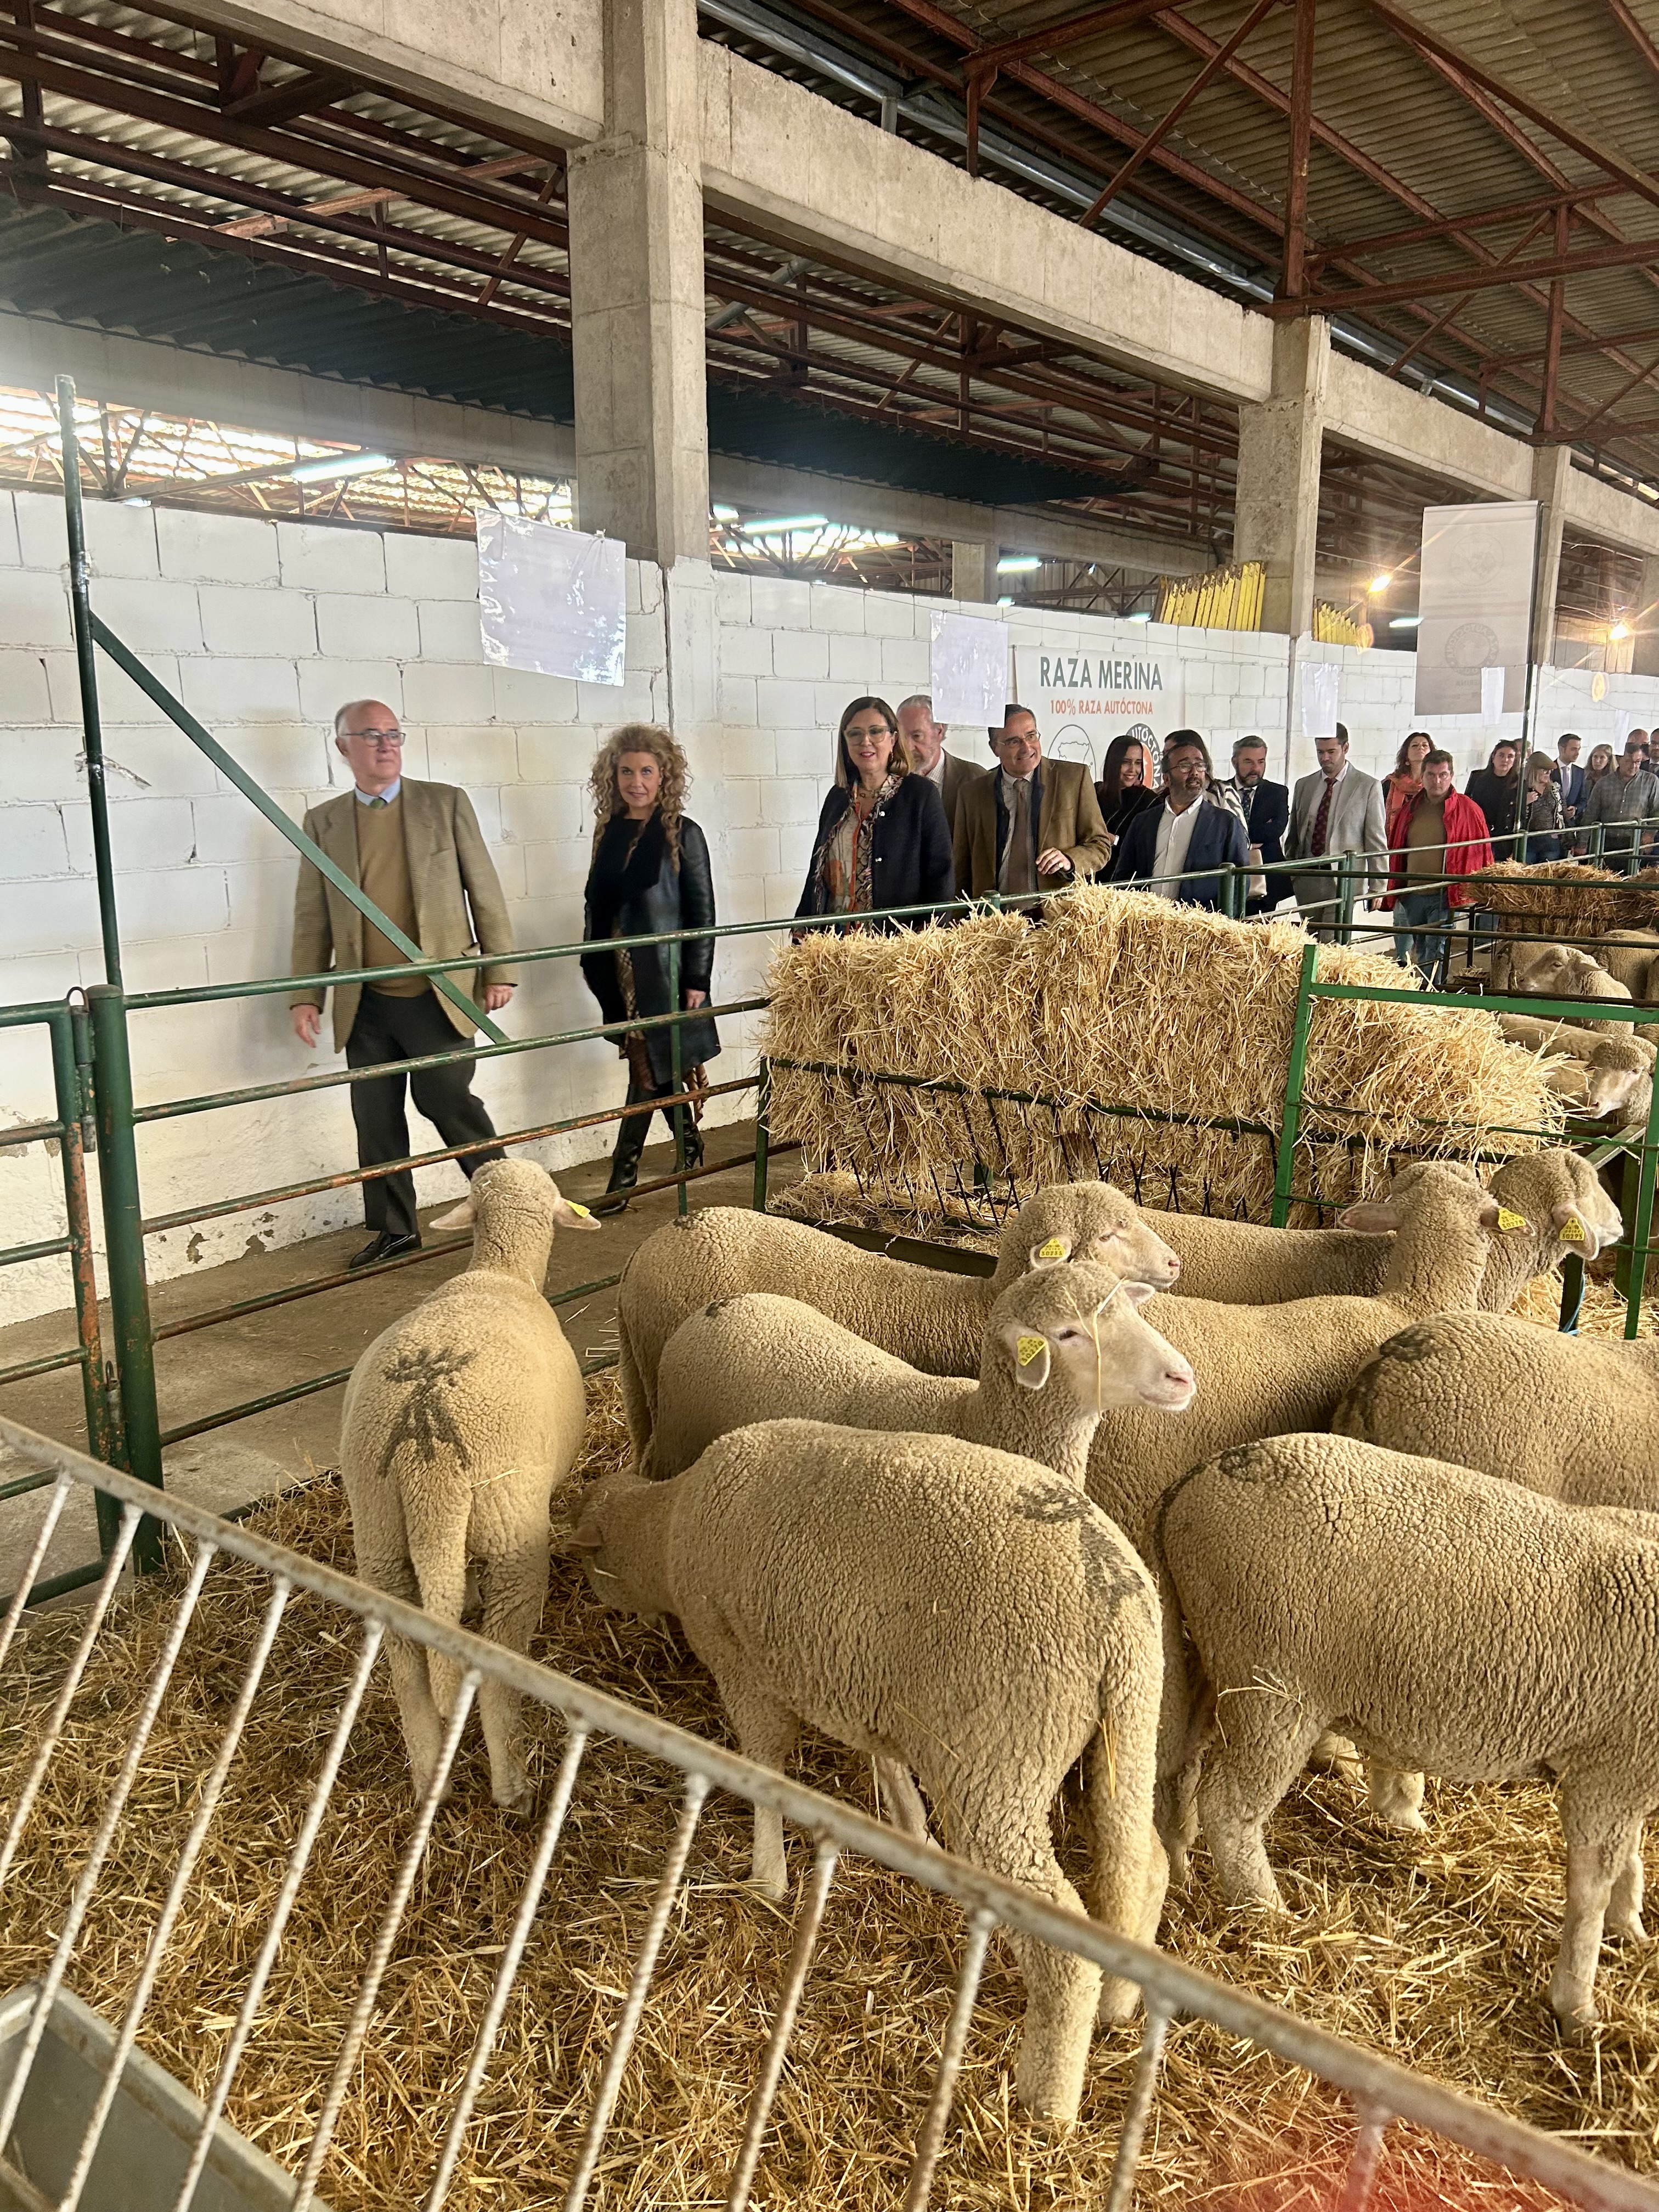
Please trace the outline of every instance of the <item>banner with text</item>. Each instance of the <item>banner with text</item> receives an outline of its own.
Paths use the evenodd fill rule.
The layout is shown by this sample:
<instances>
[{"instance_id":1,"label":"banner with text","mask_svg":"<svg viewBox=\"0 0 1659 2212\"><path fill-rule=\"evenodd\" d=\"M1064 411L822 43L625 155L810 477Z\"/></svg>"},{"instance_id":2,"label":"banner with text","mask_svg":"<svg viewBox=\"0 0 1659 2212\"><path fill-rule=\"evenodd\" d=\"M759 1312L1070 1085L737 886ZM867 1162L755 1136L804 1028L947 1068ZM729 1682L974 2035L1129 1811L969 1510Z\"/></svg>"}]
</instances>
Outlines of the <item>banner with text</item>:
<instances>
[{"instance_id":1,"label":"banner with text","mask_svg":"<svg viewBox=\"0 0 1659 2212\"><path fill-rule=\"evenodd\" d=\"M1036 682L1032 700L1046 752L1052 757L1087 761L1097 775L1109 742L1120 734L1132 733L1156 752L1164 735L1184 724L1182 667L1177 653L1150 646L1145 652L1115 656L1088 651L1020 647L1020 676L1026 678L1035 663Z\"/></svg>"}]
</instances>

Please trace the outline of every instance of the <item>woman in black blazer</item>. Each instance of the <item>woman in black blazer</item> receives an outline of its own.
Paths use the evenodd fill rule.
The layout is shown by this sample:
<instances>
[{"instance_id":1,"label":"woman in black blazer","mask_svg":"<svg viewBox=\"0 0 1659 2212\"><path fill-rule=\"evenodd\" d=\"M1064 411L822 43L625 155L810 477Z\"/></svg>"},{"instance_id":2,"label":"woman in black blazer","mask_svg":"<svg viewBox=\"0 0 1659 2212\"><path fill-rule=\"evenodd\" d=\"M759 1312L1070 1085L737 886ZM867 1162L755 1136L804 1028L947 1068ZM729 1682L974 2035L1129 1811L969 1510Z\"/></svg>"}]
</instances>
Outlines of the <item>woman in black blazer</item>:
<instances>
[{"instance_id":1,"label":"woman in black blazer","mask_svg":"<svg viewBox=\"0 0 1659 2212\"><path fill-rule=\"evenodd\" d=\"M703 831L681 811L687 775L684 755L666 728L635 723L617 729L596 757L590 786L595 809L593 856L585 890L584 942L714 927L716 917L708 850ZM630 1073L625 1103L645 1108L621 1120L607 1193L624 1192L634 1188L655 1100L674 1095L670 1028L660 1026L626 1032L617 1048ZM669 1003L667 947L645 946L583 956L581 971L608 1024L676 1011ZM690 938L680 945L679 1008L706 1006L712 974L714 939ZM721 1049L714 1023L708 1017L679 1024L682 1089L700 1090L702 1067ZM688 1115L685 1133L685 1163L695 1169L703 1158L702 1136ZM663 1116L672 1132L672 1111L663 1107Z\"/></svg>"},{"instance_id":2,"label":"woman in black blazer","mask_svg":"<svg viewBox=\"0 0 1659 2212\"><path fill-rule=\"evenodd\" d=\"M884 700L868 695L854 700L842 713L837 737L835 783L824 801L797 917L867 914L877 910L950 902L956 896L951 831L939 789L926 777L914 773L893 710ZM919 927L929 917L915 915L902 926Z\"/></svg>"}]
</instances>

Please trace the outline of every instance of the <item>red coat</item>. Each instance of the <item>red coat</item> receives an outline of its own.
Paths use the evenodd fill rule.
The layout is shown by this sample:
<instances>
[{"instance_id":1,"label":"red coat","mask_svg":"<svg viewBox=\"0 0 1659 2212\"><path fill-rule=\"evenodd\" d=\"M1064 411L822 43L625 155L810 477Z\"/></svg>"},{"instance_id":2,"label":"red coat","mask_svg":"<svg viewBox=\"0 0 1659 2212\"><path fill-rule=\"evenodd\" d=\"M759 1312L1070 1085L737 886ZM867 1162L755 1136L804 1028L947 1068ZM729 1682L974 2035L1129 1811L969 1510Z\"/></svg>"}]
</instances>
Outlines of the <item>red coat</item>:
<instances>
[{"instance_id":1,"label":"red coat","mask_svg":"<svg viewBox=\"0 0 1659 2212\"><path fill-rule=\"evenodd\" d=\"M1453 879L1447 886L1448 901L1454 910L1470 905L1474 900L1464 879L1481 869L1493 866L1494 858L1486 817L1479 804L1453 788L1444 800L1445 860L1444 875ZM1391 908L1395 896L1406 889L1405 850L1407 827L1425 793L1419 789L1389 806L1386 836L1390 861L1389 895L1382 903Z\"/></svg>"}]
</instances>

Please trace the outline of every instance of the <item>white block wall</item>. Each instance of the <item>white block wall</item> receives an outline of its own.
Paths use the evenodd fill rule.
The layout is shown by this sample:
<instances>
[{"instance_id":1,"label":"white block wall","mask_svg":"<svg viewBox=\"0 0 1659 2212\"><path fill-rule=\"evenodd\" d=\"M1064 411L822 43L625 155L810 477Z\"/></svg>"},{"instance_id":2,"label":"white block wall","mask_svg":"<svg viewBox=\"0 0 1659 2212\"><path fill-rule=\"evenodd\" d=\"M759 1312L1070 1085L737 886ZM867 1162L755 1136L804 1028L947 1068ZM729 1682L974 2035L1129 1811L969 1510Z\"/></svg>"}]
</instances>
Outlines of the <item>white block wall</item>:
<instances>
[{"instance_id":1,"label":"white block wall","mask_svg":"<svg viewBox=\"0 0 1659 2212\"><path fill-rule=\"evenodd\" d=\"M98 611L295 817L340 786L331 718L349 697L384 696L404 720L407 773L465 785L495 854L520 946L578 939L592 827L585 787L595 744L620 720L671 720L691 759L690 810L710 836L721 921L787 917L799 899L842 708L864 690L897 701L928 681L931 601L794 582L629 564L628 680L619 690L493 669L482 659L471 543L159 509L92 505L87 519ZM102 975L59 500L0 495L0 1003L61 997ZM100 681L127 988L140 992L280 975L286 971L296 859L284 842L125 679L103 661ZM1295 774L1311 765L1311 748L1291 733L1294 696L1289 641L1006 610L1019 684L1035 696L1037 653L1048 647L1132 656L1152 645L1180 654L1185 714L1224 758L1234 736L1262 733ZM355 1158L346 1091L340 1090L145 1128L139 1151L147 1212L337 1171ZM334 1066L332 1053L305 1054L277 995L134 1016L135 1086L141 1103ZM619 1100L624 1079L612 1048L592 1043L485 1065L478 1085L502 1127L593 1111ZM159 1277L356 1220L355 1189L212 1221L151 1241L151 1272ZM1301 653L1341 663L1341 708L1362 766L1382 769L1412 723L1413 656L1310 646ZM1613 736L1619 709L1659 722L1659 681L1613 677L1594 703L1589 672L1547 672L1538 735ZM58 1234L62 1208L56 1158L0 1142L1 1245ZM514 1034L589 1024L596 1016L573 961L528 967L506 1018ZM51 1113L50 1067L41 1033L0 1033L0 1130ZM46 1261L0 1272L0 1322L68 1303L66 1271ZM721 997L753 991L777 934L725 945L714 971ZM727 1021L715 1079L747 1072L753 1019ZM1436 726L1465 768L1492 742L1469 720ZM603 1129L548 1144L550 1165L609 1148ZM459 1191L459 1171L448 1164L422 1176L424 1200ZM952 749L985 763L983 732L952 732ZM436 1140L415 1117L417 1148Z\"/></svg>"}]
</instances>

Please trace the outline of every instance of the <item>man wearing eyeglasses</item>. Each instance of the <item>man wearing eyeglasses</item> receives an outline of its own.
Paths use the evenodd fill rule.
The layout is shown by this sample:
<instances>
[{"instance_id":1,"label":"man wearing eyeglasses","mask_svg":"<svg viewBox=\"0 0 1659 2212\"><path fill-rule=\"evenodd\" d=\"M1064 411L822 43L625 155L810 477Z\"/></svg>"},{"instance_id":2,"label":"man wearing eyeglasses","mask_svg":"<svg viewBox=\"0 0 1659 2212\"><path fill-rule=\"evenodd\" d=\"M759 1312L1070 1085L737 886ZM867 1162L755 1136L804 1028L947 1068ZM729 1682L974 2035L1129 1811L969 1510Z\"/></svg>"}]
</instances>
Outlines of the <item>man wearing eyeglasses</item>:
<instances>
[{"instance_id":1,"label":"man wearing eyeglasses","mask_svg":"<svg viewBox=\"0 0 1659 2212\"><path fill-rule=\"evenodd\" d=\"M335 744L353 776L353 787L306 814L305 832L428 959L505 952L512 944L505 900L469 798L458 787L403 777L403 734L396 714L382 702L362 699L341 708L335 719ZM475 1035L474 1024L423 975L334 986L333 1043L355 1069L447 1051ZM297 975L407 964L406 955L302 859L296 895L291 972ZM495 1139L489 1113L472 1091L470 1058L408 1075L415 1108L435 1125L447 1147ZM420 1247L412 1173L405 1170L364 1182L364 1212L373 1237L348 1263L353 1269L389 1260ZM361 1166L409 1156L411 1149L404 1104L404 1074L364 1079L349 1085ZM451 972L453 980L490 1014L505 1006L516 984L512 973L499 963ZM293 1030L307 1048L319 1045L324 989L310 986L290 998ZM459 1160L468 1177L502 1150L492 1143Z\"/></svg>"}]
</instances>

